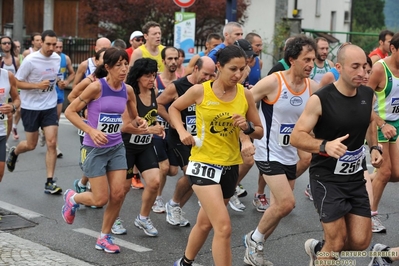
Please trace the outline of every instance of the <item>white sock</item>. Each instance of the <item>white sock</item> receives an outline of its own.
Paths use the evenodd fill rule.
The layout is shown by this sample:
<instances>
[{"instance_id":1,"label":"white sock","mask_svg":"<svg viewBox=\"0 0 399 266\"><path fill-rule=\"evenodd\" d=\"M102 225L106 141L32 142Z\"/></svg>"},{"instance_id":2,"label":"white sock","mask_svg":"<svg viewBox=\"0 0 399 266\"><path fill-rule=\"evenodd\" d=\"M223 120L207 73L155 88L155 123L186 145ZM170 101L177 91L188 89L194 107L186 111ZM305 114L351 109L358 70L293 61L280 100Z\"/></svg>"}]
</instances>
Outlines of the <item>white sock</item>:
<instances>
[{"instance_id":1,"label":"white sock","mask_svg":"<svg viewBox=\"0 0 399 266\"><path fill-rule=\"evenodd\" d=\"M255 231L253 233L251 237L253 241L254 240L256 242L264 242L264 234L260 233L258 229L258 226Z\"/></svg>"},{"instance_id":2,"label":"white sock","mask_svg":"<svg viewBox=\"0 0 399 266\"><path fill-rule=\"evenodd\" d=\"M86 187L86 185L82 184L81 180L79 180L78 185L80 187Z\"/></svg>"},{"instance_id":3,"label":"white sock","mask_svg":"<svg viewBox=\"0 0 399 266\"><path fill-rule=\"evenodd\" d=\"M13 124L13 128L17 128L17 124Z\"/></svg>"},{"instance_id":4,"label":"white sock","mask_svg":"<svg viewBox=\"0 0 399 266\"><path fill-rule=\"evenodd\" d=\"M144 221L145 220L149 217L147 216L142 216L140 213L139 218L139 219Z\"/></svg>"},{"instance_id":5,"label":"white sock","mask_svg":"<svg viewBox=\"0 0 399 266\"><path fill-rule=\"evenodd\" d=\"M173 199L170 199L169 204L174 207L179 206L179 203L174 202Z\"/></svg>"},{"instance_id":6,"label":"white sock","mask_svg":"<svg viewBox=\"0 0 399 266\"><path fill-rule=\"evenodd\" d=\"M77 204L75 200L74 199L74 198L76 194L72 196L71 196L69 200L70 200L71 203L75 205L76 204Z\"/></svg>"},{"instance_id":7,"label":"white sock","mask_svg":"<svg viewBox=\"0 0 399 266\"><path fill-rule=\"evenodd\" d=\"M109 234L105 234L101 232L100 234L100 238L103 238L107 235Z\"/></svg>"}]
</instances>

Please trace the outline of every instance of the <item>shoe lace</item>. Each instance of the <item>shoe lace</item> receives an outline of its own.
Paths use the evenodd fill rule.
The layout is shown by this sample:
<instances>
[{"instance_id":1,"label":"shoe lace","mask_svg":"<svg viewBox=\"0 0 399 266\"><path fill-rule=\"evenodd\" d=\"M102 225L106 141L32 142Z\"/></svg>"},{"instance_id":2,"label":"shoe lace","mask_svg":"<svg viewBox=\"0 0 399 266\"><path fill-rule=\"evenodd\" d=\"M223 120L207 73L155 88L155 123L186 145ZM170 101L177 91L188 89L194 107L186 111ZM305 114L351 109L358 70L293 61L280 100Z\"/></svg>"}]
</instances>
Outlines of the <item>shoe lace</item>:
<instances>
[{"instance_id":1,"label":"shoe lace","mask_svg":"<svg viewBox=\"0 0 399 266\"><path fill-rule=\"evenodd\" d=\"M146 218L145 225L146 223L146 228L149 229L150 229L154 228L153 224L150 218Z\"/></svg>"},{"instance_id":2,"label":"shoe lace","mask_svg":"<svg viewBox=\"0 0 399 266\"><path fill-rule=\"evenodd\" d=\"M376 227L381 227L382 225L382 223L378 217L379 216L374 216L372 217L373 223L373 225Z\"/></svg>"},{"instance_id":3,"label":"shoe lace","mask_svg":"<svg viewBox=\"0 0 399 266\"><path fill-rule=\"evenodd\" d=\"M109 244L114 245L113 241L113 237L109 235L108 235L104 237L105 241Z\"/></svg>"},{"instance_id":4,"label":"shoe lace","mask_svg":"<svg viewBox=\"0 0 399 266\"><path fill-rule=\"evenodd\" d=\"M180 207L176 206L177 207L173 207L172 214L172 216L176 219L180 220L181 219L181 215L182 211Z\"/></svg>"},{"instance_id":5,"label":"shoe lace","mask_svg":"<svg viewBox=\"0 0 399 266\"><path fill-rule=\"evenodd\" d=\"M162 199L160 198L156 200L156 204L160 207L164 207L164 204Z\"/></svg>"}]
</instances>

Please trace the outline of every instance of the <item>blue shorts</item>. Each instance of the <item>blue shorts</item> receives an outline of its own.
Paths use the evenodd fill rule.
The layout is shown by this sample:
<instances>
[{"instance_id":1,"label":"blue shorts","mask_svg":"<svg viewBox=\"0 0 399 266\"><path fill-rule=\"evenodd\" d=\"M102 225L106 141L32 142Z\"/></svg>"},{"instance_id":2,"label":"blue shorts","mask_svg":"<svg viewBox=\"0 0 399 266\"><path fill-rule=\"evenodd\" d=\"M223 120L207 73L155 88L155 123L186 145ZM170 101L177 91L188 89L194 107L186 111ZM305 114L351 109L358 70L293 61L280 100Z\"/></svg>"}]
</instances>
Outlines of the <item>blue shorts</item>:
<instances>
[{"instance_id":1,"label":"blue shorts","mask_svg":"<svg viewBox=\"0 0 399 266\"><path fill-rule=\"evenodd\" d=\"M85 176L89 178L97 177L106 175L107 172L118 170L126 170L127 168L126 155L124 143L120 143L115 146L106 148L100 148L82 145L81 149L80 158L80 166Z\"/></svg>"},{"instance_id":2,"label":"blue shorts","mask_svg":"<svg viewBox=\"0 0 399 266\"><path fill-rule=\"evenodd\" d=\"M64 90L59 89L56 85L57 97L57 104L62 104L64 101Z\"/></svg>"},{"instance_id":3,"label":"blue shorts","mask_svg":"<svg viewBox=\"0 0 399 266\"><path fill-rule=\"evenodd\" d=\"M50 109L44 110L30 110L21 108L21 118L23 123L24 129L27 132L34 132L38 131L39 127L43 128L49 126L58 126L58 122L57 107L55 107Z\"/></svg>"}]
</instances>

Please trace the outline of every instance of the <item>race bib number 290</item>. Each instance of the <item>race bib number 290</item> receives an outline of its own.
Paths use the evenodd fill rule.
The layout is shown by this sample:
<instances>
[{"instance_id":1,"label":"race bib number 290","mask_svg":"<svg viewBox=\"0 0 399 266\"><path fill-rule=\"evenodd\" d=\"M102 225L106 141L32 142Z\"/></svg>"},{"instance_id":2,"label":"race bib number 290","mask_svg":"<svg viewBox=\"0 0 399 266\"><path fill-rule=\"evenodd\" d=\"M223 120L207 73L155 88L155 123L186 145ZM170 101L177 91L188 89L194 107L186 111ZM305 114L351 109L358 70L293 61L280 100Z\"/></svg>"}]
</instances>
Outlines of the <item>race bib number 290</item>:
<instances>
[{"instance_id":1,"label":"race bib number 290","mask_svg":"<svg viewBox=\"0 0 399 266\"><path fill-rule=\"evenodd\" d=\"M197 162L190 161L187 166L186 175L194 176L214 181L215 183L219 183L222 175L223 167L215 165Z\"/></svg>"},{"instance_id":2,"label":"race bib number 290","mask_svg":"<svg viewBox=\"0 0 399 266\"><path fill-rule=\"evenodd\" d=\"M119 114L100 113L99 116L97 129L101 131L106 134L113 134L117 133L121 131L122 123L122 119L120 114Z\"/></svg>"}]
</instances>

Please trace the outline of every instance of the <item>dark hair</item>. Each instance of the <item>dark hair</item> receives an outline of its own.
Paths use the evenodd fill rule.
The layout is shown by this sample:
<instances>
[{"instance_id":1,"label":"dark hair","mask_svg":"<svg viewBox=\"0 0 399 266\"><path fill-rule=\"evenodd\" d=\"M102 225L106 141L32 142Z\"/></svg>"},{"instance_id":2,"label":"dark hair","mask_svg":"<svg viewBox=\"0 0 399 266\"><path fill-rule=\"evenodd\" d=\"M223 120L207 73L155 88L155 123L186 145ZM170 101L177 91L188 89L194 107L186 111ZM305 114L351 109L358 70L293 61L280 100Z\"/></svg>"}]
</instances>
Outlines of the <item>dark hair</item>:
<instances>
[{"instance_id":1,"label":"dark hair","mask_svg":"<svg viewBox=\"0 0 399 266\"><path fill-rule=\"evenodd\" d=\"M126 49L127 46L126 45L125 41L124 41L121 39L116 39L112 42L111 46L114 47L121 49Z\"/></svg>"},{"instance_id":2,"label":"dark hair","mask_svg":"<svg viewBox=\"0 0 399 266\"><path fill-rule=\"evenodd\" d=\"M379 37L379 41L381 41L385 42L385 40L387 35L394 36L394 33L392 31L388 30L384 30L380 32Z\"/></svg>"},{"instance_id":3,"label":"dark hair","mask_svg":"<svg viewBox=\"0 0 399 266\"><path fill-rule=\"evenodd\" d=\"M216 54L217 61L222 67L232 59L235 58L241 58L241 57L246 59L246 55L243 49L235 45L229 45L224 48L219 50Z\"/></svg>"},{"instance_id":4,"label":"dark hair","mask_svg":"<svg viewBox=\"0 0 399 266\"><path fill-rule=\"evenodd\" d=\"M101 53L102 53L108 49L109 48L102 48L96 52L95 55L95 59L98 60L99 60Z\"/></svg>"},{"instance_id":5,"label":"dark hair","mask_svg":"<svg viewBox=\"0 0 399 266\"><path fill-rule=\"evenodd\" d=\"M250 43L252 44L253 40L253 39L255 36L261 39L261 36L259 34L252 32L250 33L249 33L245 36L245 40L246 40Z\"/></svg>"},{"instance_id":6,"label":"dark hair","mask_svg":"<svg viewBox=\"0 0 399 266\"><path fill-rule=\"evenodd\" d=\"M368 65L370 66L371 69L373 64L371 59L366 52L365 52Z\"/></svg>"},{"instance_id":7,"label":"dark hair","mask_svg":"<svg viewBox=\"0 0 399 266\"><path fill-rule=\"evenodd\" d=\"M319 41L323 41L328 42L328 40L326 38L322 37L318 37L314 39L314 40L317 45Z\"/></svg>"},{"instance_id":8,"label":"dark hair","mask_svg":"<svg viewBox=\"0 0 399 266\"><path fill-rule=\"evenodd\" d=\"M172 46L166 46L161 52L161 56L162 60L165 60L166 56L166 51L169 49L173 49L177 51L178 51L178 49Z\"/></svg>"},{"instance_id":9,"label":"dark hair","mask_svg":"<svg viewBox=\"0 0 399 266\"><path fill-rule=\"evenodd\" d=\"M395 33L397 34L394 34L390 42L390 45L392 45L396 48L394 49L399 49L399 33Z\"/></svg>"},{"instance_id":10,"label":"dark hair","mask_svg":"<svg viewBox=\"0 0 399 266\"><path fill-rule=\"evenodd\" d=\"M52 30L46 30L41 34L41 38L44 43L44 41L46 36L53 37L57 37L55 32Z\"/></svg>"},{"instance_id":11,"label":"dark hair","mask_svg":"<svg viewBox=\"0 0 399 266\"><path fill-rule=\"evenodd\" d=\"M0 36L0 41L1 43L4 38L8 38L9 39L11 44L9 45L11 46L10 53L12 57L15 57L16 56L14 51L16 47L16 44L15 46L14 42L11 37L7 36L2 36L1 38Z\"/></svg>"},{"instance_id":12,"label":"dark hair","mask_svg":"<svg viewBox=\"0 0 399 266\"><path fill-rule=\"evenodd\" d=\"M31 41L34 41L34 37L37 36L41 36L41 33L37 32L32 32L31 37Z\"/></svg>"},{"instance_id":13,"label":"dark hair","mask_svg":"<svg viewBox=\"0 0 399 266\"><path fill-rule=\"evenodd\" d=\"M300 54L305 46L308 50L309 51L317 51L317 46L314 40L304 35L300 35L295 37L287 43L285 52L284 57L285 62L289 63L289 58L296 59L297 59Z\"/></svg>"},{"instance_id":14,"label":"dark hair","mask_svg":"<svg viewBox=\"0 0 399 266\"><path fill-rule=\"evenodd\" d=\"M113 47L110 48L106 49L103 58L103 64L99 65L94 72L94 75L98 78L102 78L106 76L107 76L108 72L105 67L106 64L110 68L112 68L121 58L122 56L122 60L124 59L128 62L129 62L128 53L124 50Z\"/></svg>"},{"instance_id":15,"label":"dark hair","mask_svg":"<svg viewBox=\"0 0 399 266\"><path fill-rule=\"evenodd\" d=\"M203 60L200 58L199 57L194 66L197 66L198 70L201 70L203 66Z\"/></svg>"},{"instance_id":16,"label":"dark hair","mask_svg":"<svg viewBox=\"0 0 399 266\"><path fill-rule=\"evenodd\" d=\"M185 57L185 53L183 49L178 49L179 54L179 58L181 54L182 57Z\"/></svg>"},{"instance_id":17,"label":"dark hair","mask_svg":"<svg viewBox=\"0 0 399 266\"><path fill-rule=\"evenodd\" d=\"M146 23L142 28L143 35L144 34L148 34L150 28L155 27L159 27L160 29L160 24L154 21L150 21Z\"/></svg>"},{"instance_id":18,"label":"dark hair","mask_svg":"<svg viewBox=\"0 0 399 266\"><path fill-rule=\"evenodd\" d=\"M135 92L135 94L140 94L140 89L138 85L138 79L144 75L155 73L156 74L158 70L157 61L154 60L150 58L141 58L137 60L136 60L133 65L130 69L126 79L126 84L128 84L132 86Z\"/></svg>"},{"instance_id":19,"label":"dark hair","mask_svg":"<svg viewBox=\"0 0 399 266\"><path fill-rule=\"evenodd\" d=\"M209 34L208 35L206 41L207 42L209 42L213 39L220 40L223 38L217 33L211 33Z\"/></svg>"}]
</instances>

